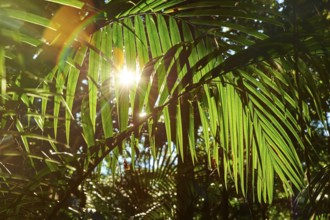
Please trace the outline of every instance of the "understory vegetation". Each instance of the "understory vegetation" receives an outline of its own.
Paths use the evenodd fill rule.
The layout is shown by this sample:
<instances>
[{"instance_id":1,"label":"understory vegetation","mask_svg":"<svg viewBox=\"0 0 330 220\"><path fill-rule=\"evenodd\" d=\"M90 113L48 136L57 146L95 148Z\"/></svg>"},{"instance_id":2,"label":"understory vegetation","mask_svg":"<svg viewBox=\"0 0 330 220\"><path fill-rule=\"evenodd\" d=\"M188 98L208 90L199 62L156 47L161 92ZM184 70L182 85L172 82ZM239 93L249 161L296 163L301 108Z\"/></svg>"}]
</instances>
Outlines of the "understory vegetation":
<instances>
[{"instance_id":1,"label":"understory vegetation","mask_svg":"<svg viewBox=\"0 0 330 220\"><path fill-rule=\"evenodd\" d=\"M0 6L0 219L251 219L326 219L330 217L329 202L330 184L329 147L330 103L330 2L326 0L238 0L131 0L17 0L7 1L1 0Z\"/></svg>"}]
</instances>

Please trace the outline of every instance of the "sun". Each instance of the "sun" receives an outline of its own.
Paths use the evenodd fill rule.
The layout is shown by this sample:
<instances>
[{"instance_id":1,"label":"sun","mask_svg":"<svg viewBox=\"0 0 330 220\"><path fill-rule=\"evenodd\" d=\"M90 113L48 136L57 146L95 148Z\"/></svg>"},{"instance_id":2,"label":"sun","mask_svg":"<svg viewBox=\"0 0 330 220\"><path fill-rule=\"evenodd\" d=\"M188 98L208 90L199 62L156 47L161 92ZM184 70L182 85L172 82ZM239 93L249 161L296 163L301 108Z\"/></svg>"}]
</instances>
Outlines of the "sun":
<instances>
[{"instance_id":1,"label":"sun","mask_svg":"<svg viewBox=\"0 0 330 220\"><path fill-rule=\"evenodd\" d=\"M139 80L140 80L140 76L138 72L136 72L129 70L125 65L120 72L119 71L118 78L120 85L128 87L138 84Z\"/></svg>"}]
</instances>

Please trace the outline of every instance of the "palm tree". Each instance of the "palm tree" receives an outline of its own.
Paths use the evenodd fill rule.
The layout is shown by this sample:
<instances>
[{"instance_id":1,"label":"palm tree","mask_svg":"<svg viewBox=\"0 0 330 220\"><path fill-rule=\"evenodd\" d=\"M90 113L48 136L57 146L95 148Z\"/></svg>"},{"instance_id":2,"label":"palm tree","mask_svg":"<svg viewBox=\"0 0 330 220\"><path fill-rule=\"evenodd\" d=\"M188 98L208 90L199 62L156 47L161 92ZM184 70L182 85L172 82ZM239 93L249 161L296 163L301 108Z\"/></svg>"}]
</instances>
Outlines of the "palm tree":
<instances>
[{"instance_id":1,"label":"palm tree","mask_svg":"<svg viewBox=\"0 0 330 220\"><path fill-rule=\"evenodd\" d=\"M1 190L0 215L4 217L55 218L63 213L83 211L84 188L92 176L99 176L104 164L108 164L114 174L121 154L125 156L128 146L133 170L142 146L150 148L151 153L156 159L161 147L175 148L178 155L178 175L187 177L177 181L177 188L182 191L186 188L179 184L190 181L193 173L186 170L196 162L196 147L201 140L207 156L207 165L215 167L226 186L232 179L235 189L252 201L269 202L273 201L274 179L279 178L283 185L283 189L289 196L304 186L304 171L301 163L302 159L309 164L311 114L315 114L323 122L324 116L319 95L319 81L329 85L328 67L329 28L325 17L313 14L305 20L298 10L309 1L303 1L299 4L289 3L293 13L284 18L278 10L279 4L262 1L191 1L177 0L159 1L152 0L130 1L113 0L95 4L91 1L55 0L40 1L23 6L16 1L0 5L1 31L0 65L1 87ZM192 217L188 204L178 199L178 218ZM307 180L311 178L307 164ZM189 196L188 190L182 194ZM166 132L159 133L160 128Z\"/></svg>"}]
</instances>

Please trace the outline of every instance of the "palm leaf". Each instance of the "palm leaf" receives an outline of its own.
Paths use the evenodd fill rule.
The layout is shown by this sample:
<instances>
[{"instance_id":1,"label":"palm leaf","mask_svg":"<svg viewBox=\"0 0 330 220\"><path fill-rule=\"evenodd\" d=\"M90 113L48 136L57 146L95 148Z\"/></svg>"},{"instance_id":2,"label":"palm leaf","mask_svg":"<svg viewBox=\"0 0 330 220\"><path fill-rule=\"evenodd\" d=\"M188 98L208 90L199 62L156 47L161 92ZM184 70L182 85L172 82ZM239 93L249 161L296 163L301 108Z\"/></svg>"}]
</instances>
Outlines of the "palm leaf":
<instances>
[{"instance_id":1,"label":"palm leaf","mask_svg":"<svg viewBox=\"0 0 330 220\"><path fill-rule=\"evenodd\" d=\"M49 137L62 141L59 136L64 134L73 154L82 156L78 163L68 159L34 155L36 144L29 144L29 137L24 134L26 129L31 129L31 117L34 111L29 110L27 124L9 114L1 117L2 121L14 121L29 162L39 178L27 177L31 182L22 187L37 189L41 178L50 176L62 166L71 167L72 162L78 171L69 170L69 176L68 187L63 186L64 194L50 213L52 217L63 207L73 191L110 155L113 173L116 168L120 154L124 154L127 143L131 142L130 151L134 163L136 154L135 143L143 131L147 134L153 156L157 158L156 136L160 121L164 120L168 146L173 144L182 158L186 147L190 150L191 157L195 158L196 139L202 139L210 167L213 160L224 175L226 185L229 176L233 179L237 191L241 190L246 196L252 189L259 201L272 202L275 175L279 176L287 191L292 192L292 183L297 189L303 186L303 172L296 150L303 147L308 136L303 134L303 126L296 122L301 117L307 122L311 119L308 111L302 111L301 106L307 110L307 103L301 104L301 94L314 100L313 106L321 119L323 114L318 95L318 89L308 71L308 66L302 63L306 61L317 69L318 58L326 57L330 39L320 34L299 34L284 32L272 37L259 32L258 28L248 28L237 23L249 24L255 20L279 27L284 26L276 10L269 10L253 4L224 1L189 2L177 0L165 1L141 1L136 3L125 1L111 1L106 4L100 16L93 17L85 23L96 22L96 27L91 35L91 41L81 42L76 45L69 41L65 47L66 59L55 67L43 80L43 89L47 90L47 98L41 98L42 117L35 116L39 126L34 139L46 142L46 146L60 154L59 145ZM25 22L56 30L48 20L38 15L10 8L1 8L2 15L19 22ZM135 70L143 69L138 83L130 87L121 87L119 78L120 70L125 68ZM34 96L23 90L23 94L13 93L10 99L27 108L38 101ZM35 46L39 45L40 41L22 34L13 35L9 32L18 28L1 27L1 34ZM72 127L72 119L82 131L77 139L83 136L85 141L76 149L69 139ZM19 204L18 210L27 210L33 205L24 203L25 199L33 198L40 200L27 192L22 198L3 207L7 208ZM82 1L58 0L50 2L79 9L83 7ZM0 52L0 68L11 55L6 46ZM81 78L88 78L88 90L82 88L82 102L77 80ZM46 168L42 170L35 168L35 161L45 159ZM43 132L45 121L53 125L53 131L47 131L46 139ZM299 62L299 80L294 81L296 73L292 67ZM186 116L181 113L188 112L189 124L183 126ZM195 132L199 127L202 131L202 137L196 137ZM75 107L80 110L81 116L72 113ZM2 129L14 130L8 122ZM1 95L5 95L7 88L1 85ZM49 113L47 109L51 99L54 103ZM22 79L18 77L15 84L19 87ZM145 117L138 117L140 112L146 113ZM4 183L8 184L10 180L4 176ZM189 146L183 146L187 137ZM88 150L79 150L88 145ZM1 77L6 76L2 70ZM224 27L231 30L224 31Z\"/></svg>"}]
</instances>

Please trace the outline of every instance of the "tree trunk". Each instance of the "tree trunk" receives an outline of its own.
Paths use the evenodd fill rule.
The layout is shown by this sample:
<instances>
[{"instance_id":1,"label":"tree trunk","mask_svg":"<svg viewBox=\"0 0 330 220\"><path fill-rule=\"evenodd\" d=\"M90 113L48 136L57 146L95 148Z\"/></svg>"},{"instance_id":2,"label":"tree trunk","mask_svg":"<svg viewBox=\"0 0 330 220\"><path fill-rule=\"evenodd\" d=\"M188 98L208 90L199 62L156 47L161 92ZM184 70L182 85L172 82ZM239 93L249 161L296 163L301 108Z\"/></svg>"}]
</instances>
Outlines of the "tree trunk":
<instances>
[{"instance_id":1,"label":"tree trunk","mask_svg":"<svg viewBox=\"0 0 330 220\"><path fill-rule=\"evenodd\" d=\"M193 192L194 172L192 160L189 150L188 130L190 125L189 124L189 111L191 107L188 101L188 97L183 97L180 103L181 109L182 124L183 140L183 152L181 152L183 159L180 155L178 158L178 165L177 188L177 219L188 220L193 219L194 213L194 203Z\"/></svg>"},{"instance_id":2,"label":"tree trunk","mask_svg":"<svg viewBox=\"0 0 330 220\"><path fill-rule=\"evenodd\" d=\"M191 164L191 159L185 159L184 162L179 157L178 167L177 188L177 219L188 220L193 219L194 213L194 204L192 191L193 183L193 174Z\"/></svg>"},{"instance_id":3,"label":"tree trunk","mask_svg":"<svg viewBox=\"0 0 330 220\"><path fill-rule=\"evenodd\" d=\"M221 219L225 220L229 219L229 195L227 190L225 186L226 186L225 181L225 176L224 170L223 159L220 160L222 161L219 168L220 170L220 175L222 187L222 191L221 196L222 196L221 201ZM220 155L223 155L222 149L220 149Z\"/></svg>"}]
</instances>

